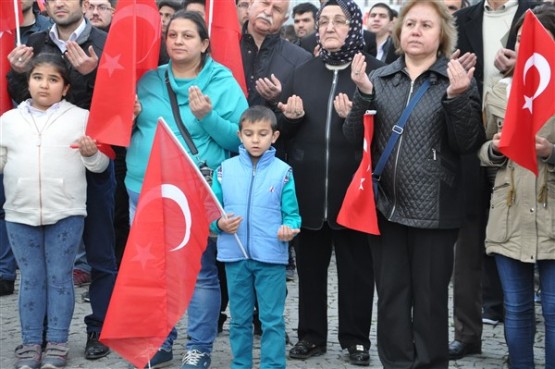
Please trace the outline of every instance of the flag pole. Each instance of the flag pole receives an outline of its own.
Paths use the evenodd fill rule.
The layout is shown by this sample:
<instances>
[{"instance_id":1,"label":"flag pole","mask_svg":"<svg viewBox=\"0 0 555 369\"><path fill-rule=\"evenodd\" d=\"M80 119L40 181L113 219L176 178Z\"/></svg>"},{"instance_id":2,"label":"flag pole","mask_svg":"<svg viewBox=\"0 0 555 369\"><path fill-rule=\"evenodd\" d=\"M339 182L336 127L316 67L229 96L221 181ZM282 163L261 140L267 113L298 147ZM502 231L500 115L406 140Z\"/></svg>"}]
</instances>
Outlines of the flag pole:
<instances>
[{"instance_id":1,"label":"flag pole","mask_svg":"<svg viewBox=\"0 0 555 369\"><path fill-rule=\"evenodd\" d=\"M178 141L176 137L173 133L171 129L165 121L163 117L159 117L158 121L160 125L161 123L179 148L184 154L186 158L195 169L200 177L204 178L198 167L194 162L188 153L184 148L182 144ZM202 182L205 187L212 198L216 204L223 218L227 219L227 215L224 210L219 201L214 194L211 188L203 178ZM237 234L235 232L234 236L242 253L245 258L249 258L244 246L240 240Z\"/></svg>"},{"instance_id":2,"label":"flag pole","mask_svg":"<svg viewBox=\"0 0 555 369\"><path fill-rule=\"evenodd\" d=\"M15 14L14 15L16 23L16 45L21 45L20 25L19 15L20 13L18 8L19 0L13 0L14 6L14 10Z\"/></svg>"},{"instance_id":3,"label":"flag pole","mask_svg":"<svg viewBox=\"0 0 555 369\"><path fill-rule=\"evenodd\" d=\"M208 17L208 28L209 38L211 37L212 33L213 14L214 1L212 0L210 0L209 12Z\"/></svg>"}]
</instances>

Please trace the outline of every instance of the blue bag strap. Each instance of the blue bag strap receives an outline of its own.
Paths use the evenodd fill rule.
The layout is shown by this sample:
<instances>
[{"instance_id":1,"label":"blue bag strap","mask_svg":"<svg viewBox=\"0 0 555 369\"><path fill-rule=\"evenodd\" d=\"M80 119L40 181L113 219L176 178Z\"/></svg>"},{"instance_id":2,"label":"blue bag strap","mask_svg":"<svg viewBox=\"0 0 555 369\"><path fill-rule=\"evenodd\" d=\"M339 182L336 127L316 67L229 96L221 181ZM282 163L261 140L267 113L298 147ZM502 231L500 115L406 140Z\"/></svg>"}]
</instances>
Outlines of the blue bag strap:
<instances>
[{"instance_id":1,"label":"blue bag strap","mask_svg":"<svg viewBox=\"0 0 555 369\"><path fill-rule=\"evenodd\" d=\"M412 111L418 102L422 97L430 85L430 80L426 78L420 87L410 100L403 112L397 124L393 126L392 133L384 150L372 174L375 196L377 193L377 183L379 182L381 175L390 156L398 140L402 134L406 123Z\"/></svg>"}]
</instances>

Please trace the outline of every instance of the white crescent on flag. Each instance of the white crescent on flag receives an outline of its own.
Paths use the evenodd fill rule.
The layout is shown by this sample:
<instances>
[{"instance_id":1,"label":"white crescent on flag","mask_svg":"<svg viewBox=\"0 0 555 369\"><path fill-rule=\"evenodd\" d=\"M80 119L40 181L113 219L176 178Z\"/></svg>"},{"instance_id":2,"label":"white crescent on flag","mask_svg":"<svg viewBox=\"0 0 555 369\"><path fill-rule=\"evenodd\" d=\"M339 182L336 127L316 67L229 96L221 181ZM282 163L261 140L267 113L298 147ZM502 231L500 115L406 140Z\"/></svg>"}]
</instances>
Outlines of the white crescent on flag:
<instances>
[{"instance_id":1,"label":"white crescent on flag","mask_svg":"<svg viewBox=\"0 0 555 369\"><path fill-rule=\"evenodd\" d=\"M524 68L523 77L523 84L526 85L526 77L528 72L531 68L535 66L539 73L540 78L540 82L533 96L532 97L524 96L525 101L524 105L521 109L528 109L533 114L533 100L539 96L547 87L551 78L551 69L549 63L544 56L538 53L533 53L526 61Z\"/></svg>"}]
</instances>

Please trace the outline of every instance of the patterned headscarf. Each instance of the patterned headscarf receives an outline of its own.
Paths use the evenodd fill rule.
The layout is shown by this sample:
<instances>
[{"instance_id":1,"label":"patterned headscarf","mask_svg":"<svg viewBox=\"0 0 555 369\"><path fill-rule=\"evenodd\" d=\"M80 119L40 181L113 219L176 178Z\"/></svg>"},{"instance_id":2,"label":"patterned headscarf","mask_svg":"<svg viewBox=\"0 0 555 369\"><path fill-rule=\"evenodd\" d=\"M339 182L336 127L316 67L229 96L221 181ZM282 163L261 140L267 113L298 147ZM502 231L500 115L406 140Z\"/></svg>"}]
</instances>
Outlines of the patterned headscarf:
<instances>
[{"instance_id":1,"label":"patterned headscarf","mask_svg":"<svg viewBox=\"0 0 555 369\"><path fill-rule=\"evenodd\" d=\"M339 51L331 52L321 47L320 56L326 64L335 65L340 65L345 64L351 61L356 53L360 52L364 48L364 44L362 22L362 13L358 5L352 0L329 0L322 5L317 15L318 20L322 11L327 5L338 5L342 10L349 22L350 29L344 44ZM321 46L320 39L319 28L317 27L316 35L318 44Z\"/></svg>"}]
</instances>

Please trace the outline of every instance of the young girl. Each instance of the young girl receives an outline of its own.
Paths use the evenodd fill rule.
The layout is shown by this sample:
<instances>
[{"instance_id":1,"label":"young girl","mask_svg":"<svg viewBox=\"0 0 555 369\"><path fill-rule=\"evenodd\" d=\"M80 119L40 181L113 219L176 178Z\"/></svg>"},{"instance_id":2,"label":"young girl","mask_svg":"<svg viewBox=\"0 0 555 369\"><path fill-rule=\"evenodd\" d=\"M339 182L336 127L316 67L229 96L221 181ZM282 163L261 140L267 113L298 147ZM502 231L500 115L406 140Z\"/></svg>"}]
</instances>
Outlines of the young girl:
<instances>
[{"instance_id":1,"label":"young girl","mask_svg":"<svg viewBox=\"0 0 555 369\"><path fill-rule=\"evenodd\" d=\"M73 263L78 245L81 240L86 209L86 190L85 169L100 173L107 167L109 159L97 149L95 142L84 134L89 112L63 100L69 88L67 67L61 56L52 54L40 54L32 61L27 78L31 98L0 117L0 173L4 172L4 181L6 200L4 207L8 237L19 267L21 276L19 307L23 344L16 348L16 369L53 369L65 367L68 353L68 334L74 308L74 294L72 276ZM45 328L47 344L43 354L41 347Z\"/></svg>"}]
</instances>

